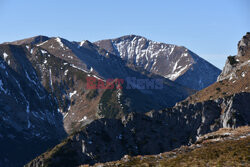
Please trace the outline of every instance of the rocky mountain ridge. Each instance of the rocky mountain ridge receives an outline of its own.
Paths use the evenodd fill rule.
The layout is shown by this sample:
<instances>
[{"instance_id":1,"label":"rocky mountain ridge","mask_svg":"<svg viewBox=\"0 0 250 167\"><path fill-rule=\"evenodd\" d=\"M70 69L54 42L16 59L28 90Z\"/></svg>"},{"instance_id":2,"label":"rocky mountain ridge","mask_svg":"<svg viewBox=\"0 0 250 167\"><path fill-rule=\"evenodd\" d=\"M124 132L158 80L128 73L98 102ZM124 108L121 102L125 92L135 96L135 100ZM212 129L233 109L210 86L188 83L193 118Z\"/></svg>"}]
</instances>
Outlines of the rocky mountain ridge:
<instances>
[{"instance_id":1,"label":"rocky mountain ridge","mask_svg":"<svg viewBox=\"0 0 250 167\"><path fill-rule=\"evenodd\" d=\"M30 167L39 165L42 166L65 166L69 165L74 166L119 160L125 155L133 156L140 155L157 154L177 148L183 145L190 145L200 141L200 137L208 133L216 131L222 128L235 128L242 126L249 125L250 121L249 109L250 93L245 89L238 89L231 93L231 89L225 89L225 93L220 98L210 99L206 99L199 101L194 101L192 96L183 101L178 103L173 107L158 111L151 111L145 114L139 113L131 113L119 119L109 119L105 118L94 121L70 136L63 142L51 150L48 151L26 165ZM219 85L225 81L226 83L228 79L224 79L223 82L219 81L214 85ZM244 61L248 62L249 59L244 57ZM208 89L215 88L212 84ZM236 77L240 79L240 72ZM246 84L249 84L249 80L246 80ZM244 67L249 69L249 65ZM198 92L193 97L197 96ZM245 53L249 52L245 50Z\"/></svg>"},{"instance_id":2,"label":"rocky mountain ridge","mask_svg":"<svg viewBox=\"0 0 250 167\"><path fill-rule=\"evenodd\" d=\"M61 162L72 165L91 164L98 162L105 162L120 159L123 155L154 154L173 149L182 145L194 143L199 136L222 127L236 127L249 124L248 105L249 93L236 91L228 96L224 96L219 99L206 100L192 104L184 101L179 103L174 107L161 110L160 109L173 106L177 102L195 92L177 83L129 64L120 57L109 52L88 41L78 42L71 42L58 37L48 38L39 36L17 42L0 45L0 74L0 91L2 104L0 109L3 122L0 133L1 147L7 150L0 154L0 164L7 166L17 166L44 151L49 147L53 146L68 134L74 133L58 145L29 164L30 166L55 165ZM104 81L109 78L125 78L129 76L148 80L156 78L163 79L163 90L126 89L118 90L114 89L108 90L86 90L86 77L92 77ZM29 143L29 147L21 147L19 143ZM15 157L20 154L25 156L16 160ZM16 116L15 108L20 108ZM152 110L157 110L149 112L145 116L143 113ZM11 147L13 152L8 151ZM37 144L42 142L44 145Z\"/></svg>"},{"instance_id":3,"label":"rocky mountain ridge","mask_svg":"<svg viewBox=\"0 0 250 167\"><path fill-rule=\"evenodd\" d=\"M250 93L241 93L224 99L219 99L216 101L208 101L196 104L178 105L173 108L157 112L150 112L145 115L137 113L132 113L124 117L120 120L103 118L95 121L86 126L80 131L69 137L59 145L30 162L27 166L77 166L83 164L92 164L100 162L107 162L121 159L125 155L131 155L129 156L156 154L171 150L179 147L183 145L187 145L196 142L199 137L207 133L215 131L221 128L235 128L241 126L247 125L250 123L249 110Z\"/></svg>"},{"instance_id":4,"label":"rocky mountain ridge","mask_svg":"<svg viewBox=\"0 0 250 167\"><path fill-rule=\"evenodd\" d=\"M83 43L72 42L59 38L51 38L40 36L31 38L9 43L1 44L0 47L0 110L1 119L0 134L1 147L3 151L0 155L0 165L9 166L20 166L31 159L58 143L69 134L96 119L103 117L113 118L120 117L130 112L144 112L154 109L159 109L174 105L178 101L183 99L195 91L189 89L163 78L163 90L141 90L137 89L125 90L92 90L86 89L87 77L92 77L103 81L103 77L124 78L130 76L149 80L159 77L146 73L141 73L133 70L125 66L123 60L115 56L87 41ZM28 147L26 144L20 145L20 143L27 143Z\"/></svg>"},{"instance_id":5,"label":"rocky mountain ridge","mask_svg":"<svg viewBox=\"0 0 250 167\"><path fill-rule=\"evenodd\" d=\"M239 41L238 46L238 54L235 56L229 56L226 61L225 67L224 67L222 72L218 77L217 82L216 82L208 87L188 97L185 101L189 102L190 103L195 103L203 101L212 100L225 97L225 96L229 96L239 92L250 92L250 81L249 83L250 77L250 43L249 45L250 38L250 34L248 33Z\"/></svg>"},{"instance_id":6,"label":"rocky mountain ridge","mask_svg":"<svg viewBox=\"0 0 250 167\"><path fill-rule=\"evenodd\" d=\"M113 54L114 54L123 59L126 60L127 64L139 67L145 70L162 76L183 85L193 89L200 90L210 85L215 82L217 77L221 71L217 68L194 53L186 48L182 46L177 46L177 45L161 43L152 41L140 36L132 35L125 36L114 39L103 40L95 42L95 44Z\"/></svg>"}]
</instances>

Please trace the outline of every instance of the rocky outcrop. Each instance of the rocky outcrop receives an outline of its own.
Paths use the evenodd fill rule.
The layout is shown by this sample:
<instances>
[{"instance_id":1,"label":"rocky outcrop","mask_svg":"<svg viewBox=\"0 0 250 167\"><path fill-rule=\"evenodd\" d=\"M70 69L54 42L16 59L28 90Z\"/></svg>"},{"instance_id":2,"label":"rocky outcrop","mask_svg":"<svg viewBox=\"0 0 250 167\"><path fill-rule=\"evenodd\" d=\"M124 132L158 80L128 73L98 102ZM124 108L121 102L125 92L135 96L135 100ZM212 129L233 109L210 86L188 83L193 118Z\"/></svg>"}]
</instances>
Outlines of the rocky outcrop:
<instances>
[{"instance_id":1,"label":"rocky outcrop","mask_svg":"<svg viewBox=\"0 0 250 167\"><path fill-rule=\"evenodd\" d=\"M82 164L93 164L99 162L104 162L121 159L125 155L138 155L155 154L171 150L180 146L194 143L201 136L207 133L218 130L219 128L228 127L235 128L239 126L248 125L250 122L250 115L248 110L250 106L249 102L250 98L250 93L240 93L232 96L221 99L194 104L188 104L178 103L175 107L161 111L156 112L154 111L150 112L146 115L135 113L131 113L120 120L112 119L103 119L97 120L86 126L85 128L68 138L65 143L40 156L31 162L27 166L32 167L38 164L43 164L46 166L68 166L64 163L68 163L72 166L76 166Z\"/></svg>"},{"instance_id":2,"label":"rocky outcrop","mask_svg":"<svg viewBox=\"0 0 250 167\"><path fill-rule=\"evenodd\" d=\"M220 81L226 79L230 79L237 78L237 71L239 71L246 66L250 67L250 33L248 32L238 43L238 52L236 56L229 56L224 67L222 72L218 77L217 81Z\"/></svg>"}]
</instances>

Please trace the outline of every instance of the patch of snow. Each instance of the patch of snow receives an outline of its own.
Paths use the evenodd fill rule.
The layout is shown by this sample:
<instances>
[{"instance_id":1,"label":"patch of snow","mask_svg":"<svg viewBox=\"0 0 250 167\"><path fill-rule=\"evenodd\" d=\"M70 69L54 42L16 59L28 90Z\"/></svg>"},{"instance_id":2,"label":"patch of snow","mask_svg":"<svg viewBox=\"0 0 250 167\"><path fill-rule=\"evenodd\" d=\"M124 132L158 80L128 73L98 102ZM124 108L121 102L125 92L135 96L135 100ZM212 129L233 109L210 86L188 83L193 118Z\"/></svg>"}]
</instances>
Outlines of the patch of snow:
<instances>
[{"instance_id":1,"label":"patch of snow","mask_svg":"<svg viewBox=\"0 0 250 167\"><path fill-rule=\"evenodd\" d=\"M89 72L83 69L72 64L70 64L70 66L77 69L82 71L86 73L90 73Z\"/></svg>"},{"instance_id":2,"label":"patch of snow","mask_svg":"<svg viewBox=\"0 0 250 167\"><path fill-rule=\"evenodd\" d=\"M241 76L244 77L245 77L245 72L242 72Z\"/></svg>"},{"instance_id":3,"label":"patch of snow","mask_svg":"<svg viewBox=\"0 0 250 167\"><path fill-rule=\"evenodd\" d=\"M30 120L29 119L27 120L28 124L27 127L30 128L31 126Z\"/></svg>"},{"instance_id":4,"label":"patch of snow","mask_svg":"<svg viewBox=\"0 0 250 167\"><path fill-rule=\"evenodd\" d=\"M179 59L175 64L172 71L173 73L175 71L179 61Z\"/></svg>"},{"instance_id":5,"label":"patch of snow","mask_svg":"<svg viewBox=\"0 0 250 167\"><path fill-rule=\"evenodd\" d=\"M27 120L27 127L30 128L31 126L30 120L29 117L30 109L30 105L28 101L27 100L26 98L27 107L26 105Z\"/></svg>"},{"instance_id":6,"label":"patch of snow","mask_svg":"<svg viewBox=\"0 0 250 167\"><path fill-rule=\"evenodd\" d=\"M39 44L36 45L39 46L40 46L46 43L47 41L48 43L48 40Z\"/></svg>"},{"instance_id":7,"label":"patch of snow","mask_svg":"<svg viewBox=\"0 0 250 167\"><path fill-rule=\"evenodd\" d=\"M120 90L117 91L117 97L119 101L122 94Z\"/></svg>"},{"instance_id":8,"label":"patch of snow","mask_svg":"<svg viewBox=\"0 0 250 167\"><path fill-rule=\"evenodd\" d=\"M175 46L173 47L171 47L171 51L170 51L169 55L171 55L175 48Z\"/></svg>"},{"instance_id":9,"label":"patch of snow","mask_svg":"<svg viewBox=\"0 0 250 167\"><path fill-rule=\"evenodd\" d=\"M93 70L92 66L90 69L90 72L94 71Z\"/></svg>"},{"instance_id":10,"label":"patch of snow","mask_svg":"<svg viewBox=\"0 0 250 167\"><path fill-rule=\"evenodd\" d=\"M68 111L63 117L64 120L67 116L68 114Z\"/></svg>"},{"instance_id":11,"label":"patch of snow","mask_svg":"<svg viewBox=\"0 0 250 167\"><path fill-rule=\"evenodd\" d=\"M81 120L78 121L81 122L88 119L87 118L85 115Z\"/></svg>"},{"instance_id":12,"label":"patch of snow","mask_svg":"<svg viewBox=\"0 0 250 167\"><path fill-rule=\"evenodd\" d=\"M85 40L84 40L80 42L80 46L84 46L82 45L87 41Z\"/></svg>"},{"instance_id":13,"label":"patch of snow","mask_svg":"<svg viewBox=\"0 0 250 167\"><path fill-rule=\"evenodd\" d=\"M163 77L170 79L170 80L174 80L180 76L184 70L187 70L185 69L189 66L187 64L186 66L182 68L178 71L172 74L169 74Z\"/></svg>"},{"instance_id":14,"label":"patch of snow","mask_svg":"<svg viewBox=\"0 0 250 167\"><path fill-rule=\"evenodd\" d=\"M68 72L68 68L64 73L65 77L66 76Z\"/></svg>"},{"instance_id":15,"label":"patch of snow","mask_svg":"<svg viewBox=\"0 0 250 167\"><path fill-rule=\"evenodd\" d=\"M215 139L211 139L211 141L221 141L223 139L217 138Z\"/></svg>"},{"instance_id":16,"label":"patch of snow","mask_svg":"<svg viewBox=\"0 0 250 167\"><path fill-rule=\"evenodd\" d=\"M105 81L103 79L95 75L92 76L96 78L99 80Z\"/></svg>"},{"instance_id":17,"label":"patch of snow","mask_svg":"<svg viewBox=\"0 0 250 167\"><path fill-rule=\"evenodd\" d=\"M31 55L33 52L33 47L30 51Z\"/></svg>"},{"instance_id":18,"label":"patch of snow","mask_svg":"<svg viewBox=\"0 0 250 167\"><path fill-rule=\"evenodd\" d=\"M41 50L42 54L44 54L48 52L44 50Z\"/></svg>"},{"instance_id":19,"label":"patch of snow","mask_svg":"<svg viewBox=\"0 0 250 167\"><path fill-rule=\"evenodd\" d=\"M25 71L26 77L29 81L36 85L37 83L33 80L32 80L27 72L28 71Z\"/></svg>"},{"instance_id":20,"label":"patch of snow","mask_svg":"<svg viewBox=\"0 0 250 167\"><path fill-rule=\"evenodd\" d=\"M47 63L47 59L45 59L44 62L45 65Z\"/></svg>"},{"instance_id":21,"label":"patch of snow","mask_svg":"<svg viewBox=\"0 0 250 167\"><path fill-rule=\"evenodd\" d=\"M227 132L222 134L225 136L228 136L233 134L231 133Z\"/></svg>"},{"instance_id":22,"label":"patch of snow","mask_svg":"<svg viewBox=\"0 0 250 167\"><path fill-rule=\"evenodd\" d=\"M183 53L183 57L187 57L188 55L188 53Z\"/></svg>"},{"instance_id":23,"label":"patch of snow","mask_svg":"<svg viewBox=\"0 0 250 167\"><path fill-rule=\"evenodd\" d=\"M30 102L26 101L27 102L26 113L29 114L30 112L30 108L29 103Z\"/></svg>"},{"instance_id":24,"label":"patch of snow","mask_svg":"<svg viewBox=\"0 0 250 167\"><path fill-rule=\"evenodd\" d=\"M6 91L3 87L3 83L1 79L0 80L0 90L2 90L6 95L7 93L7 89Z\"/></svg>"},{"instance_id":25,"label":"patch of snow","mask_svg":"<svg viewBox=\"0 0 250 167\"><path fill-rule=\"evenodd\" d=\"M52 92L53 92L53 88L52 75L51 69L49 69L50 80L50 84Z\"/></svg>"},{"instance_id":26,"label":"patch of snow","mask_svg":"<svg viewBox=\"0 0 250 167\"><path fill-rule=\"evenodd\" d=\"M6 59L8 56L8 54L4 52L3 54L4 58L5 62L6 60Z\"/></svg>"},{"instance_id":27,"label":"patch of snow","mask_svg":"<svg viewBox=\"0 0 250 167\"><path fill-rule=\"evenodd\" d=\"M229 81L233 79L233 78L232 74L229 79Z\"/></svg>"},{"instance_id":28,"label":"patch of snow","mask_svg":"<svg viewBox=\"0 0 250 167\"><path fill-rule=\"evenodd\" d=\"M59 37L58 36L55 40L59 43L60 47L62 47L65 51L64 45Z\"/></svg>"},{"instance_id":29,"label":"patch of snow","mask_svg":"<svg viewBox=\"0 0 250 167\"><path fill-rule=\"evenodd\" d=\"M69 92L69 96L70 98L77 93L76 89L74 92L70 93Z\"/></svg>"},{"instance_id":30,"label":"patch of snow","mask_svg":"<svg viewBox=\"0 0 250 167\"><path fill-rule=\"evenodd\" d=\"M29 51L29 46L27 45L26 46L26 47Z\"/></svg>"}]
</instances>

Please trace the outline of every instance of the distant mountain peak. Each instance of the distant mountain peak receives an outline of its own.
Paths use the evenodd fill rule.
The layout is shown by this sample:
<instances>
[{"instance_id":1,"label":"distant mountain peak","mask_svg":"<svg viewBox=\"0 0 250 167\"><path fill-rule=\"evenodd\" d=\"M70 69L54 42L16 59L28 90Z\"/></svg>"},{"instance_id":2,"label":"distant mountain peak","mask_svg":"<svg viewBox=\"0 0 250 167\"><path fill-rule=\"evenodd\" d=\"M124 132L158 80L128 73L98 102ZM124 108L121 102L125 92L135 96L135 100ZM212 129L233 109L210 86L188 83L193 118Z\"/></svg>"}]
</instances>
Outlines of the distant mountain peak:
<instances>
[{"instance_id":1,"label":"distant mountain peak","mask_svg":"<svg viewBox=\"0 0 250 167\"><path fill-rule=\"evenodd\" d=\"M41 43L50 39L49 37L41 35L37 35L39 36L36 36L29 38L24 39L11 42L6 42L5 44L21 45L24 44L37 44Z\"/></svg>"},{"instance_id":2,"label":"distant mountain peak","mask_svg":"<svg viewBox=\"0 0 250 167\"><path fill-rule=\"evenodd\" d=\"M199 90L211 84L216 81L217 77L221 71L217 68L197 55L186 48L185 47L172 44L167 44L153 41L141 36L135 35L128 35L117 38L99 41L95 42L96 45L120 57L125 60L128 64L132 64L152 73L159 75L179 83L190 88Z\"/></svg>"}]
</instances>

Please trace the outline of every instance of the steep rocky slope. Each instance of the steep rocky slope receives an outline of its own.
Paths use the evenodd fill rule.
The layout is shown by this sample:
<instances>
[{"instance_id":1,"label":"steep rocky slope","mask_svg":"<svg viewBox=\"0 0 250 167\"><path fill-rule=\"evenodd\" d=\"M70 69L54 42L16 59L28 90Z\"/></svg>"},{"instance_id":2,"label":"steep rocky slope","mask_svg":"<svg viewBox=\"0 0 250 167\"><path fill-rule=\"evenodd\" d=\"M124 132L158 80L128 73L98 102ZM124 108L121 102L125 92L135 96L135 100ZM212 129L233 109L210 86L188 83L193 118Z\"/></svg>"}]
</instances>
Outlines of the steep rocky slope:
<instances>
[{"instance_id":1,"label":"steep rocky slope","mask_svg":"<svg viewBox=\"0 0 250 167\"><path fill-rule=\"evenodd\" d=\"M21 46L7 45L0 45L0 116L1 123L0 128L0 145L1 149L0 158L0 166L19 166L30 159L30 157L38 155L49 147L53 146L66 136L66 134L63 127L62 116L57 110L57 102L40 81L39 76L26 55L27 53L30 57L26 48Z\"/></svg>"},{"instance_id":2,"label":"steep rocky slope","mask_svg":"<svg viewBox=\"0 0 250 167\"><path fill-rule=\"evenodd\" d=\"M125 155L120 161L110 162L103 164L98 163L93 166L98 167L110 167L117 166L121 167L134 166L168 166L172 167L177 166L246 166L250 163L249 156L250 129L247 125L247 127L242 127L235 129L231 129L225 128L215 132L203 136L194 144L190 146L183 146L177 149L167 152L156 155L140 156L130 157L132 156ZM83 165L80 167L87 167L90 165Z\"/></svg>"},{"instance_id":3,"label":"steep rocky slope","mask_svg":"<svg viewBox=\"0 0 250 167\"><path fill-rule=\"evenodd\" d=\"M129 35L118 38L107 40L101 40L94 43L98 46L105 49L111 53L116 55L127 61L127 64L139 67L145 70L162 76L181 84L193 89L200 90L210 85L215 82L217 77L221 71L217 68L194 53L183 46L179 46L170 44L160 43L152 41L140 36L133 35Z\"/></svg>"},{"instance_id":4,"label":"steep rocky slope","mask_svg":"<svg viewBox=\"0 0 250 167\"><path fill-rule=\"evenodd\" d=\"M206 88L187 98L186 101L190 103L200 102L203 101L208 100L212 100L235 94L235 93L242 92L250 92L250 41L250 34L249 32L239 41L238 46L238 52L236 56L229 56L226 62L225 66L222 72L219 76L217 82Z\"/></svg>"},{"instance_id":5,"label":"steep rocky slope","mask_svg":"<svg viewBox=\"0 0 250 167\"><path fill-rule=\"evenodd\" d=\"M209 100L205 98L201 100L193 98L205 90L202 90L195 95L190 97L186 100L178 103L173 107L158 111L151 111L145 114L139 113L131 113L119 119L109 119L105 118L97 120L86 126L84 128L68 137L65 141L35 159L28 164L29 167L40 165L41 166L78 166L84 164L93 164L99 162L106 162L120 159L125 155L131 155L129 156L140 155L157 154L177 148L183 145L190 145L200 140L201 136L210 132L216 131L222 128L235 128L242 126L249 125L250 121L250 116L249 112L250 104L250 93L242 89L236 89L232 92L228 88L226 93ZM242 54L238 54L239 58L245 61L241 64L248 62L248 58L241 58ZM241 73L236 73L236 78L241 79ZM244 53L248 53L249 48L246 49L238 46L244 50ZM249 85L249 79L245 82ZM243 68L249 69L248 65ZM221 81L228 81L226 78ZM244 140L243 144L248 142ZM233 143L235 147L238 144Z\"/></svg>"},{"instance_id":6,"label":"steep rocky slope","mask_svg":"<svg viewBox=\"0 0 250 167\"><path fill-rule=\"evenodd\" d=\"M145 115L137 113L131 113L120 120L102 118L104 119L97 120L86 126L81 131L77 132L69 137L63 142L57 146L33 160L27 166L75 166L83 164L93 164L99 162L106 162L120 159L125 155L131 155L129 156L156 154L171 150L179 147L182 145L187 145L196 142L199 137L207 133L218 130L220 128L235 128L241 126L250 124L249 106L250 94L248 93L241 93L234 96L229 97L225 99L220 99L216 101L206 101L206 102L188 105L178 105L171 109L167 109L163 111L155 112L150 112Z\"/></svg>"},{"instance_id":7,"label":"steep rocky slope","mask_svg":"<svg viewBox=\"0 0 250 167\"><path fill-rule=\"evenodd\" d=\"M173 106L176 102L184 99L195 91L184 87L169 80L163 78L163 88L158 90L154 89L145 90L139 89L121 90L117 89L109 90L92 90L86 88L87 77L91 77L106 81L101 78L116 78L135 77L149 80L162 77L148 73L138 72L127 67L122 59L109 53L106 51L87 41L83 43L72 42L59 38L50 38L42 36L35 37L0 45L0 113L1 117L0 134L1 147L0 160L0 166L20 166L59 142L69 134L96 119L101 117L114 118L119 118L131 112L145 112L154 109L158 110L169 106Z\"/></svg>"},{"instance_id":8,"label":"steep rocky slope","mask_svg":"<svg viewBox=\"0 0 250 167\"><path fill-rule=\"evenodd\" d=\"M49 148L57 144L70 133L74 129L90 122L97 118L96 114L98 109L98 104L103 92L102 90L98 91L93 96L93 90L86 90L86 77L92 75L73 66L67 62L54 56L47 51L35 45L30 44L24 45L1 44L0 47L0 110L1 120L0 131L1 151L0 158L0 166L20 166L34 157L40 154Z\"/></svg>"}]
</instances>

